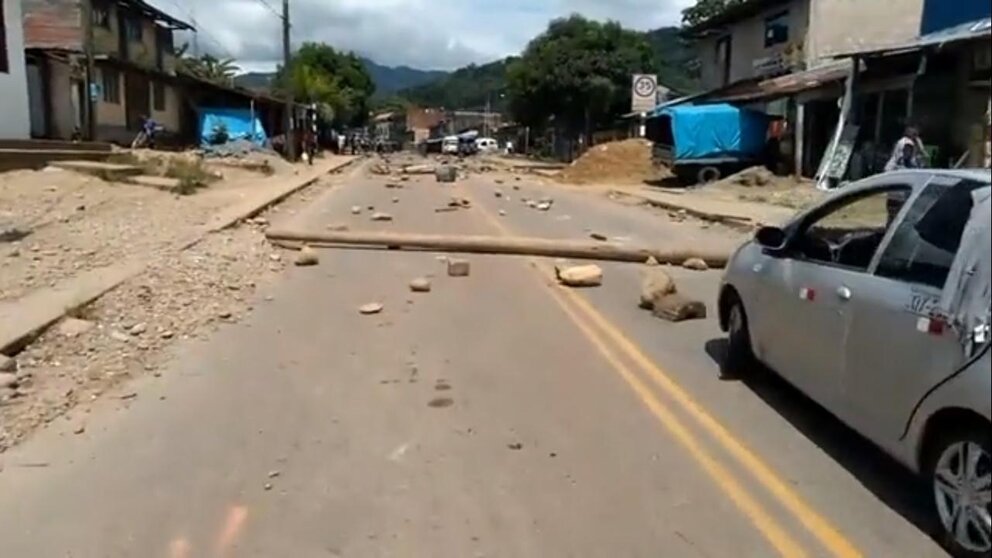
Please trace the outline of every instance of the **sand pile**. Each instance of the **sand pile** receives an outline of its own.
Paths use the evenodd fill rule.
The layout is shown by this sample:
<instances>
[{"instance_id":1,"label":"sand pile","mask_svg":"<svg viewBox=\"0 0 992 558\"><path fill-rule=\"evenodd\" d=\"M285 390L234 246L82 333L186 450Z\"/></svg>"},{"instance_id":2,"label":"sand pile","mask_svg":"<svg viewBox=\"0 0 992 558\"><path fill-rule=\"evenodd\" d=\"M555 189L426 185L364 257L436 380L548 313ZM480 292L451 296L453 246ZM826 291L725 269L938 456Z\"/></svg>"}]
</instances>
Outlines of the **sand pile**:
<instances>
[{"instance_id":1,"label":"sand pile","mask_svg":"<svg viewBox=\"0 0 992 558\"><path fill-rule=\"evenodd\" d=\"M581 184L642 183L649 180L658 180L671 175L668 169L656 166L652 160L652 143L642 139L629 139L621 141L606 143L594 146L560 173L559 180L566 183Z\"/></svg>"}]
</instances>

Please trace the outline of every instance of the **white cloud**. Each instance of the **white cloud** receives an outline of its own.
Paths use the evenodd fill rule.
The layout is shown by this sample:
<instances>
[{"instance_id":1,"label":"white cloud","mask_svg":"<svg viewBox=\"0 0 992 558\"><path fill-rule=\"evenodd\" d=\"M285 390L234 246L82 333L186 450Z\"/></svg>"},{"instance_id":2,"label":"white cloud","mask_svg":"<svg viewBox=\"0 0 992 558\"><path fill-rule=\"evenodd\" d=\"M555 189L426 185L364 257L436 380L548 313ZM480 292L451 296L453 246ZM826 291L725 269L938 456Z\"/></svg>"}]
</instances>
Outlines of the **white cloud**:
<instances>
[{"instance_id":1,"label":"white cloud","mask_svg":"<svg viewBox=\"0 0 992 558\"><path fill-rule=\"evenodd\" d=\"M425 69L453 69L469 63L483 63L520 51L529 40L545 29L551 19L577 13L600 20L612 19L632 28L645 30L678 23L680 11L694 0L290 0L294 46L306 41L321 41L341 49L352 50L381 64L410 66ZM281 30L276 11L281 10L280 0L152 0L160 9L181 18L194 19L199 31L199 46L202 51L235 57L245 69L272 69L281 57Z\"/></svg>"}]
</instances>

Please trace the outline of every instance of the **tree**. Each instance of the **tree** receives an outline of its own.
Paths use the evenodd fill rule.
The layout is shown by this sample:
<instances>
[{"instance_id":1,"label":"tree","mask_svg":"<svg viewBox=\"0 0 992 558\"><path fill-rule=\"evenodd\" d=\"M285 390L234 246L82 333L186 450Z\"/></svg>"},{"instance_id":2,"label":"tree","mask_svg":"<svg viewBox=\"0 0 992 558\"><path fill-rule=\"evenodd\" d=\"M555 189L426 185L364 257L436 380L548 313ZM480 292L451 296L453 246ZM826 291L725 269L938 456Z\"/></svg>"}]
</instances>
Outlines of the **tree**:
<instances>
[{"instance_id":1,"label":"tree","mask_svg":"<svg viewBox=\"0 0 992 558\"><path fill-rule=\"evenodd\" d=\"M723 12L728 8L736 4L739 4L747 0L696 0L696 4L683 10L682 15L682 21L684 26L689 27L695 26Z\"/></svg>"},{"instance_id":2,"label":"tree","mask_svg":"<svg viewBox=\"0 0 992 558\"><path fill-rule=\"evenodd\" d=\"M233 59L219 59L209 54L205 54L199 57L190 57L185 55L186 45L177 52L179 71L199 78L208 81L225 84L230 84L235 76L240 70Z\"/></svg>"},{"instance_id":3,"label":"tree","mask_svg":"<svg viewBox=\"0 0 992 558\"><path fill-rule=\"evenodd\" d=\"M568 18L553 21L545 32L529 43L522 57L508 67L507 80L511 111L517 120L528 125L540 126L553 118L557 126L572 137L582 134L588 136L597 126L611 124L621 115L630 110L630 83L633 74L651 70L656 67L654 54L644 34L624 29L616 22L599 23L574 15Z\"/></svg>"},{"instance_id":4,"label":"tree","mask_svg":"<svg viewBox=\"0 0 992 558\"><path fill-rule=\"evenodd\" d=\"M322 43L304 43L291 59L288 73L283 67L278 70L275 80L278 89L291 92L296 99L325 105L334 116L334 123L341 126L360 126L367 122L371 98L375 91L374 82L360 59L353 53L340 53L330 46Z\"/></svg>"}]
</instances>

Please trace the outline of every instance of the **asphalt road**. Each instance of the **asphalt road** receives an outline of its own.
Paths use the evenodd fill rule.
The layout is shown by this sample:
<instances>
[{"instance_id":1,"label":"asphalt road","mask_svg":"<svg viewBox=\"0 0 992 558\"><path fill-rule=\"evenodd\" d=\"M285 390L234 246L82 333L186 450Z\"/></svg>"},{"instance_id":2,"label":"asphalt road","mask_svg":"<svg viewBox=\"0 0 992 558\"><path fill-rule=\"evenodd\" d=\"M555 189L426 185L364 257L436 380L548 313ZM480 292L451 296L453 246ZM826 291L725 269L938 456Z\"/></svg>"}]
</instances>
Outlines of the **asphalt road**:
<instances>
[{"instance_id":1,"label":"asphalt road","mask_svg":"<svg viewBox=\"0 0 992 558\"><path fill-rule=\"evenodd\" d=\"M666 323L637 308L641 265L605 264L604 286L575 292L555 286L545 262L523 257L471 256L471 277L449 278L436 254L424 252L324 250L318 267L289 269L244 322L223 328L206 341L178 345L173 363L161 377L134 381L135 400L97 402L83 435L71 436L70 425L54 424L4 456L6 468L0 475L0 557L597 557L944 556L926 534L925 496L909 475L805 398L773 377L747 382L724 380L718 368L723 343L713 307L720 273L672 270L681 290L710 302L710 319L680 324ZM452 187L422 179L388 190L381 179L353 174L305 210L277 225L322 230L330 224L347 224L354 230L520 235L581 239L594 231L631 244L691 243L702 246L731 246L739 239L727 230L670 222L664 215L607 200L603 195L543 186L493 174L472 177ZM391 223L373 223L348 209L372 205L395 216ZM473 199L472 209L436 214L452 194ZM527 208L519 198L553 196L554 208L546 213ZM434 277L432 293L411 294L407 283L422 274ZM362 317L356 308L372 300L385 304L380 315Z\"/></svg>"}]
</instances>

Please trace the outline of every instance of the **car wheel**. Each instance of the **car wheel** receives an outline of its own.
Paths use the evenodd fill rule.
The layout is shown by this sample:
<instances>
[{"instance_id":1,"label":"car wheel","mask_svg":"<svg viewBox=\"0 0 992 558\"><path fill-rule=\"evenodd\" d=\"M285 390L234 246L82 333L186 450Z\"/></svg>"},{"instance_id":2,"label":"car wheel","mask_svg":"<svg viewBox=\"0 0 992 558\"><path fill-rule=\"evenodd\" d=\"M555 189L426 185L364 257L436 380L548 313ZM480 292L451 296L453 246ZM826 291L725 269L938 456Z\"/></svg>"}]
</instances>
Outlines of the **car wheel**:
<instances>
[{"instance_id":1,"label":"car wheel","mask_svg":"<svg viewBox=\"0 0 992 558\"><path fill-rule=\"evenodd\" d=\"M714 166L704 166L697 171L697 182L701 184L706 184L720 180L722 174L719 168Z\"/></svg>"},{"instance_id":2,"label":"car wheel","mask_svg":"<svg viewBox=\"0 0 992 558\"><path fill-rule=\"evenodd\" d=\"M740 377L746 375L754 369L754 359L746 312L740 299L735 295L727 312L728 340L726 357L724 363L724 375Z\"/></svg>"},{"instance_id":3,"label":"car wheel","mask_svg":"<svg viewBox=\"0 0 992 558\"><path fill-rule=\"evenodd\" d=\"M965 558L988 557L992 551L992 451L987 429L974 428L961 431L945 437L934 448L927 469L927 477L932 487L934 502L945 545L954 556Z\"/></svg>"}]
</instances>

